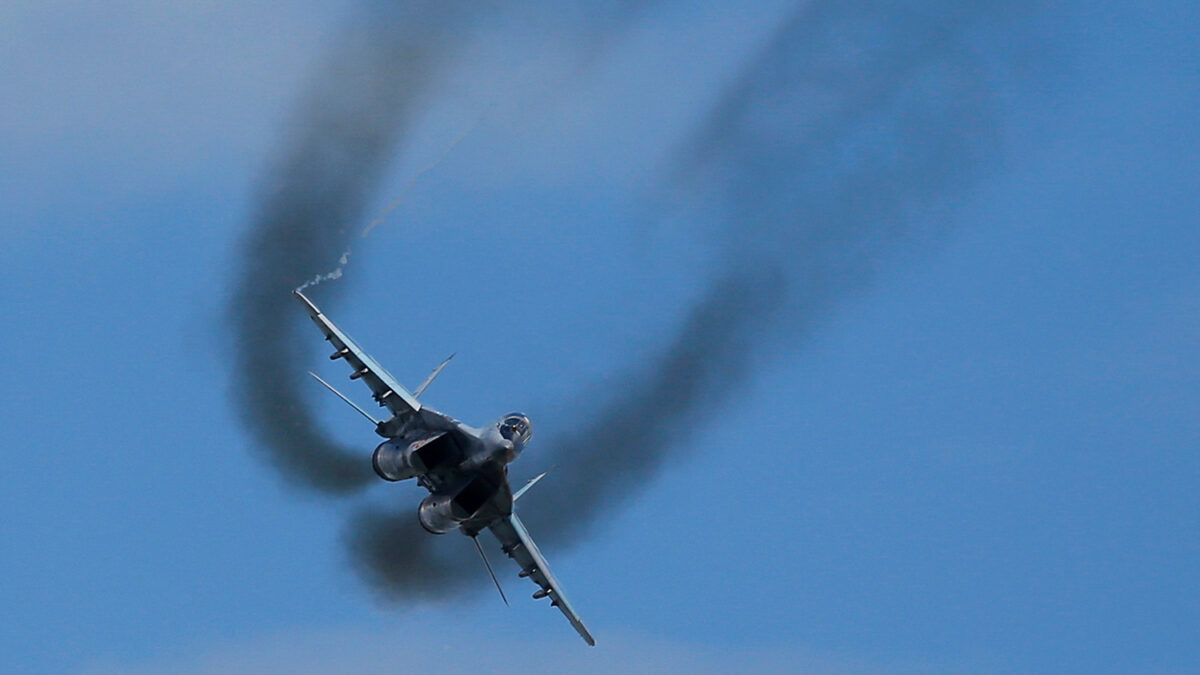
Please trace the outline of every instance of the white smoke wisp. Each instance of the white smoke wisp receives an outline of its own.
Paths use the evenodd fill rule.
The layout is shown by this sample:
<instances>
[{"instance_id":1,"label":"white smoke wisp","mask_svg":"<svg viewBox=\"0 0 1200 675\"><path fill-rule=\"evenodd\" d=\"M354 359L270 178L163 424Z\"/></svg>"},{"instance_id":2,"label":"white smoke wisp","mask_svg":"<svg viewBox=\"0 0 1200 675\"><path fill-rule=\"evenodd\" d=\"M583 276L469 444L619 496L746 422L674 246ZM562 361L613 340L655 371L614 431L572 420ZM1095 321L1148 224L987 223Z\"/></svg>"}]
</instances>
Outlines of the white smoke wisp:
<instances>
[{"instance_id":1,"label":"white smoke wisp","mask_svg":"<svg viewBox=\"0 0 1200 675\"><path fill-rule=\"evenodd\" d=\"M325 281L337 280L343 276L343 269L348 264L352 249L347 249L338 260L338 267L328 273L322 274L318 274L295 289L297 292L301 292L308 288L315 286Z\"/></svg>"},{"instance_id":2,"label":"white smoke wisp","mask_svg":"<svg viewBox=\"0 0 1200 675\"><path fill-rule=\"evenodd\" d=\"M397 198L392 202L376 217L366 225L360 235L360 239L366 239L374 229L387 220L396 209L403 204L408 195L420 180L427 174L439 167L462 142L473 133L483 120L491 106L489 106L432 161L417 172L411 177Z\"/></svg>"},{"instance_id":3,"label":"white smoke wisp","mask_svg":"<svg viewBox=\"0 0 1200 675\"><path fill-rule=\"evenodd\" d=\"M402 205L409 194L424 176L439 167L460 144L477 128L487 113L478 116L470 126L456 137L434 160L422 168L412 176L402 190L399 196L365 226L359 235L358 239L366 239L376 227L382 224ZM330 272L316 275L296 288L297 293L324 282L341 279L354 248L348 247L338 259L338 266Z\"/></svg>"}]
</instances>

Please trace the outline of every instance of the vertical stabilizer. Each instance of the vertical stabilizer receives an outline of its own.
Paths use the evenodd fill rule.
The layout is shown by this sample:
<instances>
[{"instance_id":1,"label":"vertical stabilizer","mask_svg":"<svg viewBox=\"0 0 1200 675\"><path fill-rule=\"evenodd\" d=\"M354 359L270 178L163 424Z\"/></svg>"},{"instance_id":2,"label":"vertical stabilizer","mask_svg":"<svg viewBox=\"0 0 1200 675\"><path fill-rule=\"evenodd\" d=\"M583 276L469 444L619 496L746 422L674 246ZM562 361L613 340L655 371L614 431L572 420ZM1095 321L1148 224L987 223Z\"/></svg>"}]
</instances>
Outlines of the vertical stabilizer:
<instances>
[{"instance_id":1,"label":"vertical stabilizer","mask_svg":"<svg viewBox=\"0 0 1200 675\"><path fill-rule=\"evenodd\" d=\"M438 366L434 370L418 388L413 393L414 398L419 397L428 386L440 373L455 355L457 353L453 353L448 357Z\"/></svg>"}]
</instances>

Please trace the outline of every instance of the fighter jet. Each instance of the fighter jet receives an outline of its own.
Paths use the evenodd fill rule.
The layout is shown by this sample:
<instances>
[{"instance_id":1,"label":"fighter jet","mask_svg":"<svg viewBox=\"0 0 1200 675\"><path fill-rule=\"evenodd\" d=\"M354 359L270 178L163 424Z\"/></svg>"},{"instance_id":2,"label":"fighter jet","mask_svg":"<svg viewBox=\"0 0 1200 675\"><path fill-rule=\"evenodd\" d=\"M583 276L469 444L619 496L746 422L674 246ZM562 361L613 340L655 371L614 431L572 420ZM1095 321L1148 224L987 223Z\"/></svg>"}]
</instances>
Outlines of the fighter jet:
<instances>
[{"instance_id":1,"label":"fighter jet","mask_svg":"<svg viewBox=\"0 0 1200 675\"><path fill-rule=\"evenodd\" d=\"M314 373L309 373L374 424L376 433L385 439L375 450L371 461L378 477L390 482L414 479L431 493L417 508L418 522L431 534L442 534L457 530L472 539L503 599L504 593L477 538L483 530L490 530L499 542L503 552L520 566L519 576L533 580L539 587L533 599L550 598L588 645L594 646L594 639L566 597L534 541L514 511L515 501L545 474L537 476L514 495L507 480L507 465L516 459L532 437L530 418L520 413L509 413L484 428L474 428L420 403L417 398L449 362L448 358L417 388L410 393L297 289L294 293L335 350L329 358L347 362L352 369L350 379L365 382L378 403L392 414L386 420L377 420Z\"/></svg>"}]
</instances>

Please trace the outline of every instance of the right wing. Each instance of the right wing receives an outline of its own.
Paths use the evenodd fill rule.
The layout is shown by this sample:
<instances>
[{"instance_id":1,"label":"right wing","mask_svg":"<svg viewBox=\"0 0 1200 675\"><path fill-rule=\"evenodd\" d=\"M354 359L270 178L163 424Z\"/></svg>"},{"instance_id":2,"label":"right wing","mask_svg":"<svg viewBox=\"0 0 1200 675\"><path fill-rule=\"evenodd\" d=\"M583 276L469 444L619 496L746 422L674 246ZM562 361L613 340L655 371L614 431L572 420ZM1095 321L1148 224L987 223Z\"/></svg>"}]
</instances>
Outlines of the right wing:
<instances>
[{"instance_id":1,"label":"right wing","mask_svg":"<svg viewBox=\"0 0 1200 675\"><path fill-rule=\"evenodd\" d=\"M361 379L372 390L375 400L390 410L393 414L403 417L417 413L421 410L421 404L379 364L349 337L328 320L310 300L297 289L292 293L304 304L310 316L336 350L330 359L344 358L354 370L350 379Z\"/></svg>"},{"instance_id":2,"label":"right wing","mask_svg":"<svg viewBox=\"0 0 1200 675\"><path fill-rule=\"evenodd\" d=\"M520 576L530 578L540 586L540 590L534 593L534 599L550 596L552 606L558 607L576 630L590 646L595 646L595 640L569 602L551 571L545 559L520 520L515 513L492 522L488 527L502 544L502 550L511 558L518 562L522 569Z\"/></svg>"}]
</instances>

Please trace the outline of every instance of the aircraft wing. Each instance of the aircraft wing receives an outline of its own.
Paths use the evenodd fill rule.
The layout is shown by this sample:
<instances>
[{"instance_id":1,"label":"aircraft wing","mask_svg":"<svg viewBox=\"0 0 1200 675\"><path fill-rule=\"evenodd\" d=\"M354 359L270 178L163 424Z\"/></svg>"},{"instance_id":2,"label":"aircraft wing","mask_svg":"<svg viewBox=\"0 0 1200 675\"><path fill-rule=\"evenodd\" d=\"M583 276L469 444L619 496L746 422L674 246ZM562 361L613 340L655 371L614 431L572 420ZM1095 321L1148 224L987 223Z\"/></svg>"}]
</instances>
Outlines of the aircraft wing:
<instances>
[{"instance_id":1,"label":"aircraft wing","mask_svg":"<svg viewBox=\"0 0 1200 675\"><path fill-rule=\"evenodd\" d=\"M328 320L312 302L297 289L292 293L304 304L310 316L336 350L331 358L343 358L354 370L350 379L361 379L372 390L375 400L397 415L404 416L417 413L421 410L421 404L378 363L349 337Z\"/></svg>"},{"instance_id":2,"label":"aircraft wing","mask_svg":"<svg viewBox=\"0 0 1200 675\"><path fill-rule=\"evenodd\" d=\"M515 513L491 523L489 528L501 543L504 552L520 564L522 569L521 576L528 577L540 586L540 590L534 593L534 599L550 596L552 606L558 607L576 630L590 646L595 646L595 640L569 602L551 571L545 559L520 520Z\"/></svg>"}]
</instances>

